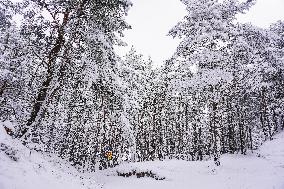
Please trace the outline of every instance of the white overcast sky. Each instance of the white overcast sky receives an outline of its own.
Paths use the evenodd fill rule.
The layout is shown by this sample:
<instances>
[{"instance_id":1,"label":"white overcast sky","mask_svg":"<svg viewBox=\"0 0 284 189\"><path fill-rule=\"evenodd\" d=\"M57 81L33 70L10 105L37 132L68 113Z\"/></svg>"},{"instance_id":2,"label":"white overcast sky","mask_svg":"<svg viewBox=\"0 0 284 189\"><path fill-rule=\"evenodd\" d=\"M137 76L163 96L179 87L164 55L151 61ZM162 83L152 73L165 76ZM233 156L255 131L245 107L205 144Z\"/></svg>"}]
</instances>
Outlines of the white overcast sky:
<instances>
[{"instance_id":1,"label":"white overcast sky","mask_svg":"<svg viewBox=\"0 0 284 189\"><path fill-rule=\"evenodd\" d=\"M127 17L127 22L132 26L131 30L125 32L124 41L128 43L128 47L120 47L117 51L122 57L130 48L133 45L138 52L151 57L154 61L155 65L161 65L163 61L169 58L174 53L179 41L169 36L166 36L168 32L177 22L181 20L186 13L184 5L178 0L132 0L133 4ZM262 27L268 27L272 23L278 20L284 20L284 0L257 0L257 4L253 7L250 10L246 15L242 15L237 18L241 22L250 22L255 25Z\"/></svg>"}]
</instances>

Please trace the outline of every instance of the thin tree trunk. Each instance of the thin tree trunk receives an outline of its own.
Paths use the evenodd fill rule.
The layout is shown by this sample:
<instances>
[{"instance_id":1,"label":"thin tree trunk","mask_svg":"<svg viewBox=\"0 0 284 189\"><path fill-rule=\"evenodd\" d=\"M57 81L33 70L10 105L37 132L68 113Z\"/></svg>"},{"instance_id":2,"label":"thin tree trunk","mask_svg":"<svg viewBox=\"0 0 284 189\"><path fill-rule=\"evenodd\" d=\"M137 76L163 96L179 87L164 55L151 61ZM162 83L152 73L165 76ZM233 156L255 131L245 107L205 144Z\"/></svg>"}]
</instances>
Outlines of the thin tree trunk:
<instances>
[{"instance_id":1,"label":"thin tree trunk","mask_svg":"<svg viewBox=\"0 0 284 189\"><path fill-rule=\"evenodd\" d=\"M65 12L63 22L61 26L59 27L58 31L58 35L55 46L52 48L47 58L48 58L48 68L46 80L42 83L42 86L41 86L35 103L32 109L32 111L30 117L27 121L26 125L18 135L19 138L23 137L26 134L30 127L36 120L40 116L43 104L46 100L48 96L49 89L54 76L55 63L59 53L61 50L63 46L64 42L64 28L66 25L68 21L69 16L69 12Z\"/></svg>"}]
</instances>

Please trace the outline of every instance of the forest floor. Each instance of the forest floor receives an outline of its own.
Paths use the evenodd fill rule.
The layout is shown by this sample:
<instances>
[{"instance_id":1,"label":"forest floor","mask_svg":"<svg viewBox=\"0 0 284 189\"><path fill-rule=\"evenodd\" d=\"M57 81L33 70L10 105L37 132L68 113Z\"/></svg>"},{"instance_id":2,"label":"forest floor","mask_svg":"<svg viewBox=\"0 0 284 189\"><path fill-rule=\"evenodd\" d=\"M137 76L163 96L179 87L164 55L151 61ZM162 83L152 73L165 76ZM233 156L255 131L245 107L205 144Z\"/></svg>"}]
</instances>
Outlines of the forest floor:
<instances>
[{"instance_id":1,"label":"forest floor","mask_svg":"<svg viewBox=\"0 0 284 189\"><path fill-rule=\"evenodd\" d=\"M49 156L36 152L32 152L15 140L13 140L4 134L3 127L0 127L0 189L96 189L100 188L107 189L205 189L284 189L284 132L276 135L272 141L268 141L262 145L260 149L246 156L238 154L230 155L223 155L221 158L221 166L217 167L213 161L191 162L179 160L154 161L150 162L123 164L114 168L89 174L78 173L74 168L58 158ZM132 173L132 176L126 177L121 176Z\"/></svg>"}]
</instances>

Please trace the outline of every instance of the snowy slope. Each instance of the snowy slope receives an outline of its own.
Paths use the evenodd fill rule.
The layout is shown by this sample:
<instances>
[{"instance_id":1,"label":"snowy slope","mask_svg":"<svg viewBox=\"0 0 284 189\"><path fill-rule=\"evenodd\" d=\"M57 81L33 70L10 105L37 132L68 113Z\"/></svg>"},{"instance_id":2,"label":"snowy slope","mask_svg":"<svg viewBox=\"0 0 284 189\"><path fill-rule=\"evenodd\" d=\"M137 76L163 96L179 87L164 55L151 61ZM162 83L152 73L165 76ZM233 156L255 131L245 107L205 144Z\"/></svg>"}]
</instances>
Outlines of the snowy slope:
<instances>
[{"instance_id":1,"label":"snowy slope","mask_svg":"<svg viewBox=\"0 0 284 189\"><path fill-rule=\"evenodd\" d=\"M68 189L95 189L100 187L92 179L84 177L83 175L78 173L74 168L70 166L65 162L56 157L43 156L42 154L34 151L31 151L22 145L22 144L6 135L2 125L0 125L0 189ZM12 159L5 153L7 150L4 151L2 150L8 147L8 152L15 151L14 156L19 160L15 161Z\"/></svg>"},{"instance_id":2,"label":"snowy slope","mask_svg":"<svg viewBox=\"0 0 284 189\"><path fill-rule=\"evenodd\" d=\"M12 160L7 154L0 150L0 189L95 189L99 188L110 189L173 189L269 189L284 189L284 132L276 135L274 140L266 142L259 150L246 156L240 155L224 155L221 159L221 167L216 167L212 161L194 162L175 160L159 161L124 164L114 168L94 173L87 174L79 173L65 162L56 157L45 156L37 152L32 152L16 141L9 138L1 126L0 128L0 143L10 147L14 150L17 161ZM126 178L117 175L117 171L121 173L133 172L134 169L137 172L147 172L151 171L156 177L161 178L165 177L165 180L156 180L151 177L138 178L134 175Z\"/></svg>"}]
</instances>

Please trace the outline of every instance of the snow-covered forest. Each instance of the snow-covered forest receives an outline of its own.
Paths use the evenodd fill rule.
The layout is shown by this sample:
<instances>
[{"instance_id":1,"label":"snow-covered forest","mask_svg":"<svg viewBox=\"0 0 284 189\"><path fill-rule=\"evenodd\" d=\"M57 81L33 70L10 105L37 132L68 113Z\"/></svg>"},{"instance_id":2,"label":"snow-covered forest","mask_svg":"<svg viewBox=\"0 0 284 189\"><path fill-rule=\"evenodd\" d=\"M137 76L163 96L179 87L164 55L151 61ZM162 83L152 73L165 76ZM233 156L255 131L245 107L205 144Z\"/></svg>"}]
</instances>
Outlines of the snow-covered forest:
<instances>
[{"instance_id":1,"label":"snow-covered forest","mask_svg":"<svg viewBox=\"0 0 284 189\"><path fill-rule=\"evenodd\" d=\"M284 119L284 20L273 23L266 29L249 24L238 23L236 16L245 13L257 2L253 0L242 1L234 0L181 0L186 7L187 15L169 31L169 35L181 41L174 54L159 67L155 67L153 61L136 51L134 46L124 57L118 56L115 47L126 45L123 40L124 32L132 28L125 20L132 3L128 0L26 0L19 2L0 0L0 155L0 188L9 189L1 185L2 176L9 168L3 168L4 164L12 164L4 156L15 162L21 161L21 155L26 158L34 154L47 156L59 165L70 165L70 170L78 171L72 174L92 174L96 172L92 182L96 183L100 174L108 173L113 174L112 170L126 164L152 167L156 164L163 166L165 161L179 166L199 164L212 161L208 169L215 171L222 165L222 158L227 166L231 157L247 157L257 153L262 144L273 140L278 132L283 139ZM284 188L284 152L278 162L282 169L277 169L283 180L277 187ZM161 180L165 178L146 171L146 176ZM123 173L117 168L117 176L131 176L133 172ZM21 22L17 21L14 17L22 17ZM100 188L97 183L89 187ZM250 188L242 185L235 188ZM273 142L279 147L284 144ZM268 183L265 187L270 187L273 183ZM244 158L243 162L252 160ZM277 147L269 144L269 148Z\"/></svg>"}]
</instances>

